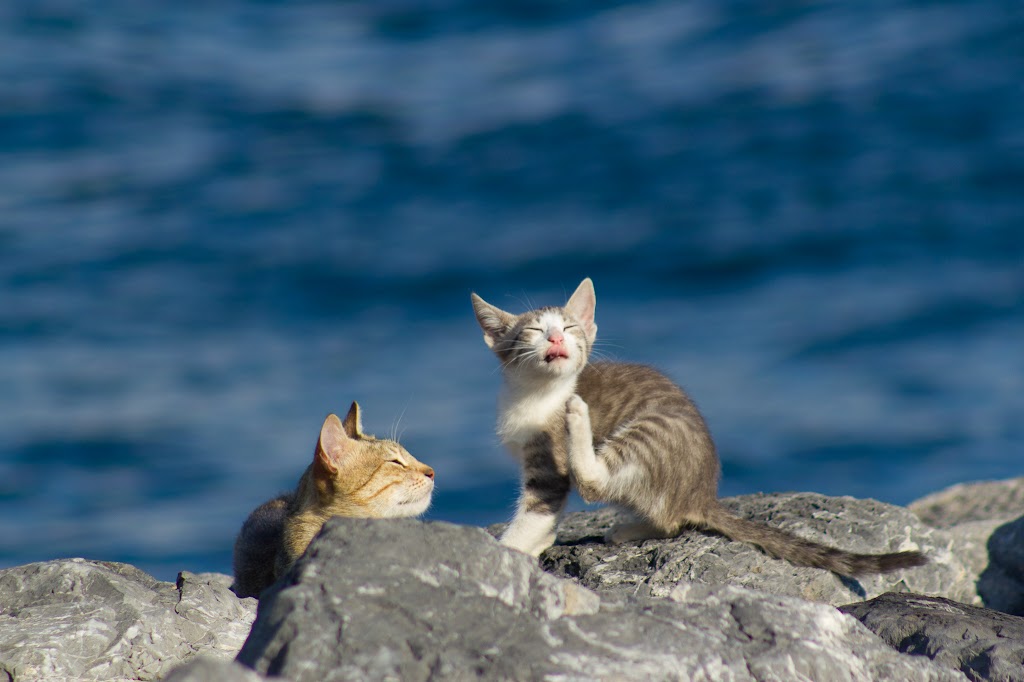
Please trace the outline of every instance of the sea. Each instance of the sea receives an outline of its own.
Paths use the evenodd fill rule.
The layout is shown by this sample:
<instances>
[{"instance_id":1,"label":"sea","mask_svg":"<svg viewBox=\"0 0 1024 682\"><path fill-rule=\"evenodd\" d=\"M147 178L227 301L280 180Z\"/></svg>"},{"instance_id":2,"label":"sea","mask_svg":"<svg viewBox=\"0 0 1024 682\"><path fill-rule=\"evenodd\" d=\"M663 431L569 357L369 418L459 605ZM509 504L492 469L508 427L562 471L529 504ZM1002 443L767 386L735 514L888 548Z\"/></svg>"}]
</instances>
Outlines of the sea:
<instances>
[{"instance_id":1,"label":"sea","mask_svg":"<svg viewBox=\"0 0 1024 682\"><path fill-rule=\"evenodd\" d=\"M232 540L251 508L294 485L311 458L322 420L360 402L366 432L395 437L438 472L429 520L482 526L510 519L517 498L518 468L494 436L495 407L502 376L471 312L471 291L511 312L562 303L585 276L596 283L599 356L656 365L688 390L708 420L722 459L721 495L808 490L904 504L954 483L1024 476L1024 5L994 0L920 1L573 0L324 2L305 0L4 0L0 19L0 568L68 556L127 562L170 582L182 570L231 572Z\"/></svg>"}]
</instances>

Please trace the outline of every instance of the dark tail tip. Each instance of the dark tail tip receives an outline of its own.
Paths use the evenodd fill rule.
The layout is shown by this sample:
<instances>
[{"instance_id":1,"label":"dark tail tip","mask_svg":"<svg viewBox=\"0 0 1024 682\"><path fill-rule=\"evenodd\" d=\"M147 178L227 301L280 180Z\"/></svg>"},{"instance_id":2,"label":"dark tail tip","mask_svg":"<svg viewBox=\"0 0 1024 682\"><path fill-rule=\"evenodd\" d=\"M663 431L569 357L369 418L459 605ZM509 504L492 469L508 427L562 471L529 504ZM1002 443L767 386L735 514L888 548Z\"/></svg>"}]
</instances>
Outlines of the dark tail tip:
<instances>
[{"instance_id":1,"label":"dark tail tip","mask_svg":"<svg viewBox=\"0 0 1024 682\"><path fill-rule=\"evenodd\" d=\"M893 570L901 568L910 568L923 566L929 563L928 558L922 553L918 551L909 551L905 552L901 552L891 555L893 560L894 565L893 569L885 569L888 570Z\"/></svg>"},{"instance_id":2,"label":"dark tail tip","mask_svg":"<svg viewBox=\"0 0 1024 682\"><path fill-rule=\"evenodd\" d=\"M868 555L863 558L869 560L858 567L857 574L872 573L885 573L898 570L918 567L926 565L929 561L925 555L918 551L906 551L895 553L876 555Z\"/></svg>"}]
</instances>

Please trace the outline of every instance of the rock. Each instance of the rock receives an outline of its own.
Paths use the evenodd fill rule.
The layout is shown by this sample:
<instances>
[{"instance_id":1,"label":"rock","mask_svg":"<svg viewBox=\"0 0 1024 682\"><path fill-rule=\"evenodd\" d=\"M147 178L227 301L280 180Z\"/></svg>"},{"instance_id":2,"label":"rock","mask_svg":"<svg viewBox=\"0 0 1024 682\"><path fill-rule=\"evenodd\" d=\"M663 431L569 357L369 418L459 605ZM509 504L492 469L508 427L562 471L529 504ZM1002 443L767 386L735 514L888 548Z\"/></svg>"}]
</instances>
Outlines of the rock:
<instances>
[{"instance_id":1,"label":"rock","mask_svg":"<svg viewBox=\"0 0 1024 682\"><path fill-rule=\"evenodd\" d=\"M938 597L889 593L868 601L844 606L840 610L854 616L884 640L901 652L928 657L947 666L962 670L970 680L1024 680L1024 619L989 609L966 605Z\"/></svg>"},{"instance_id":2,"label":"rock","mask_svg":"<svg viewBox=\"0 0 1024 682\"><path fill-rule=\"evenodd\" d=\"M727 498L722 502L736 514L789 530L799 536L850 551L876 553L920 549L931 561L923 567L855 579L838 576L826 570L795 566L786 561L774 559L752 545L733 541L719 535L695 530L685 531L677 538L609 545L600 540L609 526L620 516L612 509L570 514L559 527L557 544L541 555L543 567L555 575L571 579L599 593L624 592L658 597L668 595L679 582L738 585L777 595L787 595L836 606L894 591L942 595L973 604L979 601L976 585L978 571L954 549L954 535L926 525L906 509L867 499L831 497L810 493L794 493Z\"/></svg>"},{"instance_id":3,"label":"rock","mask_svg":"<svg viewBox=\"0 0 1024 682\"><path fill-rule=\"evenodd\" d=\"M1009 480L959 484L924 497L910 504L908 508L926 523L937 528L950 528L967 522L984 521L1007 521L1024 516L1024 477Z\"/></svg>"},{"instance_id":4,"label":"rock","mask_svg":"<svg viewBox=\"0 0 1024 682\"><path fill-rule=\"evenodd\" d=\"M977 591L986 606L1011 614L1024 615L1024 477L1009 480L956 485L912 503L908 508L934 527L946 529L953 539L952 550L967 563L972 574L977 575Z\"/></svg>"},{"instance_id":5,"label":"rock","mask_svg":"<svg viewBox=\"0 0 1024 682\"><path fill-rule=\"evenodd\" d=\"M715 679L744 680L963 680L962 674L927 659L899 655L855 620L827 606L728 585L676 585L661 598L615 594L603 596L542 572L533 558L505 548L480 529L406 519L376 520L337 518L329 521L288 575L264 593L252 631L237 659L262 674L302 681L384 679L620 680Z\"/></svg>"},{"instance_id":6,"label":"rock","mask_svg":"<svg viewBox=\"0 0 1024 682\"><path fill-rule=\"evenodd\" d=\"M926 524L908 510L871 501L803 494L745 496L725 501L734 511L845 549L868 552L922 549L933 562L926 567L855 581L771 558L756 548L709 533L687 532L677 538L609 547L599 540L617 513L608 509L569 515L559 528L559 543L542 556L545 573L532 558L504 548L482 529L407 520L333 520L285 579L267 593L251 632L257 600L236 598L228 575L182 573L176 584L161 582L129 565L76 559L32 564L0 571L0 680L143 680L256 682L269 673L293 679L544 679L965 679L1022 679L1019 619L907 592L938 595L1016 613L1024 613L1024 518L1015 509L1016 482L957 487L956 493L923 505L935 525ZM896 646L935 657L901 655L853 618L829 606L876 597L887 592L904 592L873 601L846 606Z\"/></svg>"},{"instance_id":7,"label":"rock","mask_svg":"<svg viewBox=\"0 0 1024 682\"><path fill-rule=\"evenodd\" d=\"M255 599L239 600L229 589L231 578L227 575L182 573L176 585L160 581L128 564L70 559L24 565L0 571L0 680L5 672L13 680L152 680L160 678L176 665L200 653L227 659L235 655L243 642L255 615Z\"/></svg>"}]
</instances>

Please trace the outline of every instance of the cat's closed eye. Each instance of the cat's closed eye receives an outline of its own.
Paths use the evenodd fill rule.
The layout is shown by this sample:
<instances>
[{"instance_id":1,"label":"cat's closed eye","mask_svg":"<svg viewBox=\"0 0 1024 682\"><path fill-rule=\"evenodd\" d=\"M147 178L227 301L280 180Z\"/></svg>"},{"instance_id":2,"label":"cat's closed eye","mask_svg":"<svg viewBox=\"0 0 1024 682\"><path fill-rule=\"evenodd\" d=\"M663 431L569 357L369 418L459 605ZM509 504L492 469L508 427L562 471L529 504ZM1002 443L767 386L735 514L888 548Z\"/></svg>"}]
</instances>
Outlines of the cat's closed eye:
<instances>
[{"instance_id":1,"label":"cat's closed eye","mask_svg":"<svg viewBox=\"0 0 1024 682\"><path fill-rule=\"evenodd\" d=\"M564 328L566 331L570 329L576 328L579 326L575 324L570 324L572 325L566 325Z\"/></svg>"},{"instance_id":2,"label":"cat's closed eye","mask_svg":"<svg viewBox=\"0 0 1024 682\"><path fill-rule=\"evenodd\" d=\"M535 327L523 327L524 331L534 331L539 333L543 331L542 329Z\"/></svg>"}]
</instances>

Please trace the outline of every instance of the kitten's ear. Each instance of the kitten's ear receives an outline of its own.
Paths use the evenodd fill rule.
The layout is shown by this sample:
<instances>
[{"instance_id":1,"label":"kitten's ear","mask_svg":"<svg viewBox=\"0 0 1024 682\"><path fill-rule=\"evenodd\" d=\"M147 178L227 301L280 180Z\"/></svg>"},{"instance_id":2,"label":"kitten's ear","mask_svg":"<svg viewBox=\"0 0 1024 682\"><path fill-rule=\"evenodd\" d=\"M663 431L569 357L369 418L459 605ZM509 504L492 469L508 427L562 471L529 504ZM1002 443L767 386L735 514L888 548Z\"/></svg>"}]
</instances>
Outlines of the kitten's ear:
<instances>
[{"instance_id":1,"label":"kitten's ear","mask_svg":"<svg viewBox=\"0 0 1024 682\"><path fill-rule=\"evenodd\" d=\"M348 437L353 439L362 437L363 433L362 428L360 407L354 400L343 422L344 430Z\"/></svg>"},{"instance_id":2,"label":"kitten's ear","mask_svg":"<svg viewBox=\"0 0 1024 682\"><path fill-rule=\"evenodd\" d=\"M582 324L588 341L592 344L596 337L597 327L595 321L596 295L593 283L590 278L585 278L566 303L565 308L572 316Z\"/></svg>"},{"instance_id":3,"label":"kitten's ear","mask_svg":"<svg viewBox=\"0 0 1024 682\"><path fill-rule=\"evenodd\" d=\"M511 328L515 323L516 316L502 310L485 302L481 297L473 293L471 297L476 318L484 333L484 340L487 345L492 348L499 338Z\"/></svg>"},{"instance_id":4,"label":"kitten's ear","mask_svg":"<svg viewBox=\"0 0 1024 682\"><path fill-rule=\"evenodd\" d=\"M316 449L313 466L315 478L329 478L335 476L339 472L341 462L352 449L354 442L346 433L340 419L334 414L330 414L324 421Z\"/></svg>"}]
</instances>

